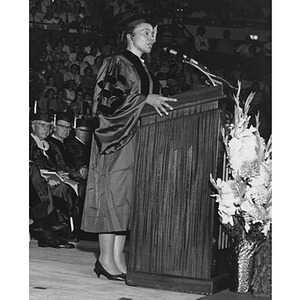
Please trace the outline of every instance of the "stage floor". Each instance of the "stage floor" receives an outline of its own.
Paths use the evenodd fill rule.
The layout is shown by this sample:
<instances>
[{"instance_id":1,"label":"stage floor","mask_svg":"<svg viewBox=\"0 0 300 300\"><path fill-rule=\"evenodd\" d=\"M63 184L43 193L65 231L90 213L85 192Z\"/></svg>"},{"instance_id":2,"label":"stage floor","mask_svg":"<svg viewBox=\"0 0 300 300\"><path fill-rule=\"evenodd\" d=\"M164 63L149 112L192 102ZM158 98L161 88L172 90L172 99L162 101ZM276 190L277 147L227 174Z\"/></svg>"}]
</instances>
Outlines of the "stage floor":
<instances>
[{"instance_id":1,"label":"stage floor","mask_svg":"<svg viewBox=\"0 0 300 300\"><path fill-rule=\"evenodd\" d=\"M98 241L83 240L75 244L77 248L71 249L64 249L42 248L38 247L36 240L31 240L29 244L29 299L32 300L130 300L197 300L201 299L208 300L254 300L258 299L265 300L270 300L270 297L263 298L259 298L252 295L246 295L234 293L227 290L209 296L147 288L129 286L122 282L111 281L103 277L97 278L93 268L97 256L98 248ZM125 245L125 252L129 246Z\"/></svg>"},{"instance_id":2,"label":"stage floor","mask_svg":"<svg viewBox=\"0 0 300 300\"><path fill-rule=\"evenodd\" d=\"M111 300L173 300L195 300L205 298L205 295L192 294L161 290L146 288L129 286L122 282L117 282L108 280L104 277L97 278L96 274L92 271L96 259L98 244L96 241L81 241L77 243L75 249L65 249L43 248L38 247L36 240L31 240L29 244L29 299L36 300L92 300L96 299Z\"/></svg>"}]
</instances>

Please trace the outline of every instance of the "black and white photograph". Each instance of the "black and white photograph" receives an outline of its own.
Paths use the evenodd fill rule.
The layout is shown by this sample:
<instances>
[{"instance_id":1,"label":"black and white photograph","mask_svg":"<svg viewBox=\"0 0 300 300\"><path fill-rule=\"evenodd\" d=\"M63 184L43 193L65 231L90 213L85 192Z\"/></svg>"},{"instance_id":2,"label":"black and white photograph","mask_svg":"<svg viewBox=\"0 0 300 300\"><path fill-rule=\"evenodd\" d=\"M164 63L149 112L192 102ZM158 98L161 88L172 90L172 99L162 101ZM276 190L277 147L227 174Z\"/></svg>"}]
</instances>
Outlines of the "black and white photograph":
<instances>
[{"instance_id":1,"label":"black and white photograph","mask_svg":"<svg viewBox=\"0 0 300 300\"><path fill-rule=\"evenodd\" d=\"M6 12L18 12L13 19L10 13L2 24L6 46L2 58L11 58L7 62L4 89L11 91L4 96L10 104L2 112L6 125L16 123L2 140L17 141L18 147L9 146L3 157L8 173L3 172L6 182L3 247L5 299L58 300L245 300L297 299L296 295L287 296L296 286L293 270L297 269L296 232L292 233L298 210L297 191L294 187L298 176L287 168L297 169L298 146L292 144L296 137L297 106L291 103L297 101L297 75L289 72L290 68L298 70L292 44L296 50L297 16L284 17L286 9L293 10L291 4L272 0L30 0L13 2ZM279 36L286 55L279 59L271 36ZM273 143L276 150L274 156L282 171L273 162ZM29 185L26 177L29 158ZM12 64L12 57L18 59L18 64ZM274 107L280 111L275 116Z\"/></svg>"}]
</instances>

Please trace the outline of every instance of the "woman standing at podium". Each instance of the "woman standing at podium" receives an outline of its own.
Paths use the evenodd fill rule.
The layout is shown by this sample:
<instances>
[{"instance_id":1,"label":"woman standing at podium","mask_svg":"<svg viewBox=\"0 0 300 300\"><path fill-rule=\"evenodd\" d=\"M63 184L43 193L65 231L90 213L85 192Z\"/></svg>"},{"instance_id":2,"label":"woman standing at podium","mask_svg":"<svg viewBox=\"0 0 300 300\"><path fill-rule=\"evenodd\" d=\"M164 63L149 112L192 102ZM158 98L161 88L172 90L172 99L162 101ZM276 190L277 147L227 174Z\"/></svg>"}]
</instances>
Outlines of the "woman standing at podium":
<instances>
[{"instance_id":1,"label":"woman standing at podium","mask_svg":"<svg viewBox=\"0 0 300 300\"><path fill-rule=\"evenodd\" d=\"M136 124L145 104L151 105L161 117L164 114L168 115L167 109L172 110L172 108L166 101L176 101L176 99L161 96L159 83L155 76L141 58L143 53L150 53L156 38L157 26L153 27L144 17L135 15L117 24L126 26L122 35L122 39L126 47L125 51L105 62L98 73L93 102L93 114L99 119L99 125L96 129L93 137L86 195L81 228L87 232L98 233L99 238L100 254L99 258L96 262L94 270L98 277L102 274L111 280L125 280L126 268L125 260L123 251L127 233L129 229L130 213L133 191L133 179Z\"/></svg>"}]
</instances>

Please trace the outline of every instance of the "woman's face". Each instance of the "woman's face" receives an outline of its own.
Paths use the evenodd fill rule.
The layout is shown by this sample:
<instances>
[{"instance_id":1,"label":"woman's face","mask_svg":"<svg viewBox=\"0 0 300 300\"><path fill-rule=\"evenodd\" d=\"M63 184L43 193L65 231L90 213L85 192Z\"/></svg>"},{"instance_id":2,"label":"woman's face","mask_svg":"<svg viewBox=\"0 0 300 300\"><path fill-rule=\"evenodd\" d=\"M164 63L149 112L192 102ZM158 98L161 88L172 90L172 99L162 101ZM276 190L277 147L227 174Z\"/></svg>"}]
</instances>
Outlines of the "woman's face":
<instances>
[{"instance_id":1,"label":"woman's face","mask_svg":"<svg viewBox=\"0 0 300 300\"><path fill-rule=\"evenodd\" d=\"M156 28L154 28L148 23L139 23L134 30L132 35L128 34L129 43L128 45L128 49L139 56L140 56L144 53L150 53L154 44L156 40Z\"/></svg>"}]
</instances>

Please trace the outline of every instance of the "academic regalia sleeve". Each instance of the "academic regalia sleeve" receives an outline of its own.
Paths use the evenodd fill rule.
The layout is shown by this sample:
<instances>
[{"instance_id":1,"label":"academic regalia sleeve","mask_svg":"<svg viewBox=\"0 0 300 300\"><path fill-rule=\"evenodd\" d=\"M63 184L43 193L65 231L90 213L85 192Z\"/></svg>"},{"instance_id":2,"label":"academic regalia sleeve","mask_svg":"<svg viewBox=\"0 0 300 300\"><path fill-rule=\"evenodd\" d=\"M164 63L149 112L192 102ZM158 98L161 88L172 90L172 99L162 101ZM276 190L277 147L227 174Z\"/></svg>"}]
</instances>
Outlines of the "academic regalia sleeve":
<instances>
[{"instance_id":1,"label":"academic regalia sleeve","mask_svg":"<svg viewBox=\"0 0 300 300\"><path fill-rule=\"evenodd\" d=\"M124 58L118 56L104 63L97 77L97 82L94 95L94 106L96 104L99 121L99 126L95 131L94 136L101 154L107 154L115 152L121 148L129 142L133 136L136 130L136 124L145 104L146 94L141 94L141 81L132 64Z\"/></svg>"}]
</instances>

